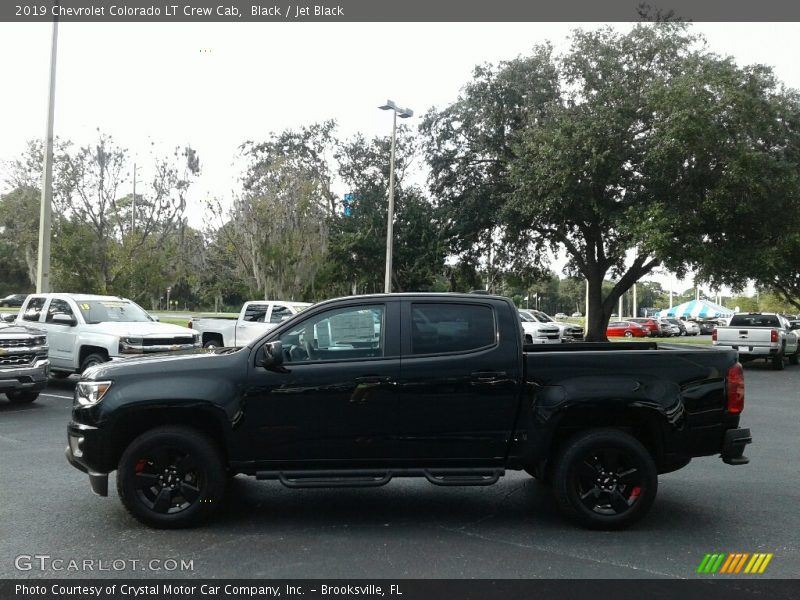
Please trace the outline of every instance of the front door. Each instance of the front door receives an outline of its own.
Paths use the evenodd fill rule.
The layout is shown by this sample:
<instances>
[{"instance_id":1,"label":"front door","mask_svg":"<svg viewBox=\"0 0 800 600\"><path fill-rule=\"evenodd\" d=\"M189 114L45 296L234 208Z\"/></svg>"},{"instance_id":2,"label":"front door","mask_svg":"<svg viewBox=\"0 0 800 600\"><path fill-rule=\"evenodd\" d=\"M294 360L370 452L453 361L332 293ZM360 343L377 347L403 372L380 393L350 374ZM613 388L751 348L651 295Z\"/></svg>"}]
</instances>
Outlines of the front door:
<instances>
[{"instance_id":1,"label":"front door","mask_svg":"<svg viewBox=\"0 0 800 600\"><path fill-rule=\"evenodd\" d=\"M396 330L400 303L371 301L333 309L313 311L303 320L276 332L269 340L280 339L284 353L284 364L274 369L251 366L246 392L246 423L258 452L257 459L263 463L291 463L297 466L330 466L377 465L392 454L396 385L400 374L399 339Z\"/></svg>"},{"instance_id":2,"label":"front door","mask_svg":"<svg viewBox=\"0 0 800 600\"><path fill-rule=\"evenodd\" d=\"M52 298L47 306L44 327L47 332L49 348L49 358L53 366L72 369L77 362L74 358L77 334L75 326L53 322L53 318L57 313L77 318L67 302L62 299Z\"/></svg>"}]
</instances>

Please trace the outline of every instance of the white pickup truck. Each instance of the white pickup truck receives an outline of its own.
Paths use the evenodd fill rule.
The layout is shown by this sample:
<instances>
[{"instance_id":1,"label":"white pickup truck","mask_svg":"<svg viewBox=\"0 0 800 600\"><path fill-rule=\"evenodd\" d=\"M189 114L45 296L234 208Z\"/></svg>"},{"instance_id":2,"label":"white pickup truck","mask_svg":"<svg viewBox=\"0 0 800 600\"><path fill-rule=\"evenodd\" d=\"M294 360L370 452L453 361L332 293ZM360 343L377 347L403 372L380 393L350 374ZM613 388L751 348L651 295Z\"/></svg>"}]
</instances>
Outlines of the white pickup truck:
<instances>
[{"instance_id":1,"label":"white pickup truck","mask_svg":"<svg viewBox=\"0 0 800 600\"><path fill-rule=\"evenodd\" d=\"M205 348L220 347L241 347L260 337L280 323L307 308L311 303L288 301L268 301L249 301L244 304L237 319L215 318L192 318L187 325L201 335L201 343Z\"/></svg>"},{"instance_id":2,"label":"white pickup truck","mask_svg":"<svg viewBox=\"0 0 800 600\"><path fill-rule=\"evenodd\" d=\"M49 352L51 375L55 377L66 377L73 373L81 373L90 366L108 361L115 357L192 349L200 346L199 335L188 328L158 322L139 306L130 300L115 296L52 293L29 295L15 320L18 325L32 325L46 333Z\"/></svg>"},{"instance_id":3,"label":"white pickup truck","mask_svg":"<svg viewBox=\"0 0 800 600\"><path fill-rule=\"evenodd\" d=\"M740 363L762 358L771 362L774 369L779 370L784 369L784 361L788 358L790 364L798 365L798 341L800 324L793 325L781 315L773 313L738 313L731 318L728 326L716 326L712 332L712 342L714 346L731 348L738 351Z\"/></svg>"}]
</instances>

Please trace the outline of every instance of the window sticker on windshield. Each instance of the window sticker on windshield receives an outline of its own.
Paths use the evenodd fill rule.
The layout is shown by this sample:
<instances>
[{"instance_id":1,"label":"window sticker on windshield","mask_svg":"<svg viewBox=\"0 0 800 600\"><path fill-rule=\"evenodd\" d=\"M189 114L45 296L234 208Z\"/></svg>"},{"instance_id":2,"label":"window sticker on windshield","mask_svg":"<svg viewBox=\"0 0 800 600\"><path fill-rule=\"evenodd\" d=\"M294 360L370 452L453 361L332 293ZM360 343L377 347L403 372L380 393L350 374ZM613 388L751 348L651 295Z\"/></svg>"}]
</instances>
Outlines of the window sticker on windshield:
<instances>
[{"instance_id":1,"label":"window sticker on windshield","mask_svg":"<svg viewBox=\"0 0 800 600\"><path fill-rule=\"evenodd\" d=\"M90 306L88 304L84 303L82 304L80 304L80 306L81 310L86 311L90 310Z\"/></svg>"}]
</instances>

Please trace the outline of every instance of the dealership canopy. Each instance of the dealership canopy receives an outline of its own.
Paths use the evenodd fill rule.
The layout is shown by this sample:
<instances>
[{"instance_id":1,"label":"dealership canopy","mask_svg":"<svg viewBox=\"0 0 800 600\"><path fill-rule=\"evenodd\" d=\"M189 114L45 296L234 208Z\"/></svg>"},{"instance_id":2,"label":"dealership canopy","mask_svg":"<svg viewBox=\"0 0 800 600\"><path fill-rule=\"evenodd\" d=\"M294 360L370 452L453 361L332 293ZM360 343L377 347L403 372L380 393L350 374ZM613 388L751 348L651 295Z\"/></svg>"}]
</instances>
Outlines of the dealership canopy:
<instances>
[{"instance_id":1,"label":"dealership canopy","mask_svg":"<svg viewBox=\"0 0 800 600\"><path fill-rule=\"evenodd\" d=\"M700 300L692 300L671 308L663 310L659 313L660 317L708 318L731 317L734 313L733 311L724 307L711 302Z\"/></svg>"}]
</instances>

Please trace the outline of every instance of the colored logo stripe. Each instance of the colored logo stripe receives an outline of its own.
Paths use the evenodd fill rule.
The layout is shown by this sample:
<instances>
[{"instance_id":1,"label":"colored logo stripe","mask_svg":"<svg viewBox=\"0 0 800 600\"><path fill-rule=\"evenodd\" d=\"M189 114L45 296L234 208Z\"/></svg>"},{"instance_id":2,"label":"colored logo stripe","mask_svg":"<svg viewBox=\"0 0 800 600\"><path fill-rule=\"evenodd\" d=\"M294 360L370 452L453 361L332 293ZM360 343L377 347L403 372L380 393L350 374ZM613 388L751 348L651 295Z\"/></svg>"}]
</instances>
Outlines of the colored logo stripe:
<instances>
[{"instance_id":1,"label":"colored logo stripe","mask_svg":"<svg viewBox=\"0 0 800 600\"><path fill-rule=\"evenodd\" d=\"M729 554L721 553L710 553L705 555L696 571L697 573L712 574L719 572L721 574L738 574L744 569L743 573L752 574L759 574L764 572L767 566L774 556L772 553L733 553Z\"/></svg>"}]
</instances>

